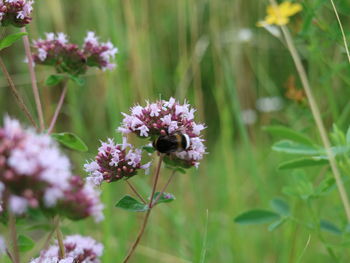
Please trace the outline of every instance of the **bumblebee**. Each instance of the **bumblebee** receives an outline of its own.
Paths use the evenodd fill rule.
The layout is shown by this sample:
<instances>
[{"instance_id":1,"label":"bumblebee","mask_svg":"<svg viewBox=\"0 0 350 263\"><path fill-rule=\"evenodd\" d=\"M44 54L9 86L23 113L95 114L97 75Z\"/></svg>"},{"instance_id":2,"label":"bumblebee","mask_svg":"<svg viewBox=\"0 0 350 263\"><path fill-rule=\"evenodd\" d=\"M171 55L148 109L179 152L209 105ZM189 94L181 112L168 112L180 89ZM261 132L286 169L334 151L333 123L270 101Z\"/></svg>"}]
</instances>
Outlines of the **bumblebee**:
<instances>
[{"instance_id":1,"label":"bumblebee","mask_svg":"<svg viewBox=\"0 0 350 263\"><path fill-rule=\"evenodd\" d=\"M172 135L161 135L153 141L153 147L158 151L161 153L165 153L167 154L188 149L190 145L190 139L188 135L178 132Z\"/></svg>"}]
</instances>

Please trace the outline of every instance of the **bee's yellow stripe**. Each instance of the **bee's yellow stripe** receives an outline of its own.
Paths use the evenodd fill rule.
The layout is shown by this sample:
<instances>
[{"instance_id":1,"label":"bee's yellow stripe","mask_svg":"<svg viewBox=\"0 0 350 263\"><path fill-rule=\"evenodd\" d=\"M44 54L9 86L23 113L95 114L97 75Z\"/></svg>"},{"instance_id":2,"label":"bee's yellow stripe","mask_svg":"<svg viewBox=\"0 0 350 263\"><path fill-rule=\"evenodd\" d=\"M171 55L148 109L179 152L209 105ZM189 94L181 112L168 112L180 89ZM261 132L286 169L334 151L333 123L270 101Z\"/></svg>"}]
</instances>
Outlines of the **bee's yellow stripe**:
<instances>
[{"instance_id":1,"label":"bee's yellow stripe","mask_svg":"<svg viewBox=\"0 0 350 263\"><path fill-rule=\"evenodd\" d=\"M182 149L182 136L179 134L175 134L177 141L178 149Z\"/></svg>"}]
</instances>

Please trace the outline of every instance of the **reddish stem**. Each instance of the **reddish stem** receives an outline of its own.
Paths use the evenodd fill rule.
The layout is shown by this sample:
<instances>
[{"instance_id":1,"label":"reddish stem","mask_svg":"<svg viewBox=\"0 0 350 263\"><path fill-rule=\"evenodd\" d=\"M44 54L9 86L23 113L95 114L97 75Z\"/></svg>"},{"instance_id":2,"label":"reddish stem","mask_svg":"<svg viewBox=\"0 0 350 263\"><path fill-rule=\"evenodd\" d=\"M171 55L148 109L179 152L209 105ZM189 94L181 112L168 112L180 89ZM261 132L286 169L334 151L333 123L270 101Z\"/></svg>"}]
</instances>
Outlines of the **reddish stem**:
<instances>
[{"instance_id":1,"label":"reddish stem","mask_svg":"<svg viewBox=\"0 0 350 263\"><path fill-rule=\"evenodd\" d=\"M166 183L160 193L157 197L152 204L153 207L156 204L163 194L172 180L175 174L176 170L173 170L172 174L171 175Z\"/></svg>"},{"instance_id":2,"label":"reddish stem","mask_svg":"<svg viewBox=\"0 0 350 263\"><path fill-rule=\"evenodd\" d=\"M10 235L12 242L12 250L13 248L12 258L14 263L20 263L20 257L19 252L17 239L16 220L15 216L11 211L9 214L9 223Z\"/></svg>"},{"instance_id":3,"label":"reddish stem","mask_svg":"<svg viewBox=\"0 0 350 263\"><path fill-rule=\"evenodd\" d=\"M50 125L48 129L48 133L49 135L52 131L56 123L57 119L62 107L67 91L68 87L65 82L64 85L63 90L62 92L57 106L53 117L51 121Z\"/></svg>"},{"instance_id":4,"label":"reddish stem","mask_svg":"<svg viewBox=\"0 0 350 263\"><path fill-rule=\"evenodd\" d=\"M152 208L152 202L156 188L160 172L160 170L163 158L163 154L162 153L159 157L158 165L157 168L154 181L153 186L151 197L148 205L149 207L144 218L141 228L136 239L130 249L127 255L123 261L123 263L127 263L135 251L136 247L137 247L144 233Z\"/></svg>"},{"instance_id":5,"label":"reddish stem","mask_svg":"<svg viewBox=\"0 0 350 263\"><path fill-rule=\"evenodd\" d=\"M146 202L142 196L140 195L142 194L139 194L135 187L127 180L126 181L126 182L130 188L133 192L133 194L134 192L145 205L146 203Z\"/></svg>"},{"instance_id":6,"label":"reddish stem","mask_svg":"<svg viewBox=\"0 0 350 263\"><path fill-rule=\"evenodd\" d=\"M34 120L24 102L22 97L19 92L16 88L10 75L6 68L5 64L4 64L2 59L0 57L0 66L7 80L13 94L15 98L17 103L28 119L35 128L37 128L36 124Z\"/></svg>"},{"instance_id":7,"label":"reddish stem","mask_svg":"<svg viewBox=\"0 0 350 263\"><path fill-rule=\"evenodd\" d=\"M44 131L44 120L42 107L40 99L39 91L38 89L36 76L34 68L34 63L32 55L30 49L30 45L29 40L27 35L25 35L24 37L23 35L23 40L26 56L28 61L28 65L31 78L32 88L36 105L39 119L39 123L40 131ZM27 33L25 27L21 27L21 32Z\"/></svg>"}]
</instances>

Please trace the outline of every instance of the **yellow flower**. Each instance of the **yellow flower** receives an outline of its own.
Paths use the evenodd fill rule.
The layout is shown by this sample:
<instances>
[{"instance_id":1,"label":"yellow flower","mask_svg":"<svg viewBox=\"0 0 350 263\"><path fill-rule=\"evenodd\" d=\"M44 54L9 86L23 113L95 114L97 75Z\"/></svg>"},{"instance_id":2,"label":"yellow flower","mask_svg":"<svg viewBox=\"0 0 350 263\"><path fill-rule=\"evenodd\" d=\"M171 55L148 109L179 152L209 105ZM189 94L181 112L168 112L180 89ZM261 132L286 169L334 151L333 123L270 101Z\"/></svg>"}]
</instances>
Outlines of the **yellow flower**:
<instances>
[{"instance_id":1,"label":"yellow flower","mask_svg":"<svg viewBox=\"0 0 350 263\"><path fill-rule=\"evenodd\" d=\"M288 2L284 2L279 5L273 6L271 5L267 7L267 16L266 16L264 21L258 22L257 26L262 26L273 25L273 24L281 26L285 25L289 22L289 18L302 10L302 6L300 4L296 3L292 3L287 1Z\"/></svg>"}]
</instances>

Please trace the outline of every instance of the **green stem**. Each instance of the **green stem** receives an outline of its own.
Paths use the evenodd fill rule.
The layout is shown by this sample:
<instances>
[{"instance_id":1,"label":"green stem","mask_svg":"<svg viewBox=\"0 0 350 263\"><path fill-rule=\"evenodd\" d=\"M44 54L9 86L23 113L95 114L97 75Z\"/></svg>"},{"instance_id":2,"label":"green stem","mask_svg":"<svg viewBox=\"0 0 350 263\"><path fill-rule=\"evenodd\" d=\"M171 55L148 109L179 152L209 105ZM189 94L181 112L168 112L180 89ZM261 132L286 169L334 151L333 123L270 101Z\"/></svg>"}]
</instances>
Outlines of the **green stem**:
<instances>
[{"instance_id":1,"label":"green stem","mask_svg":"<svg viewBox=\"0 0 350 263\"><path fill-rule=\"evenodd\" d=\"M325 247L328 253L335 261L335 262L339 262L339 260L332 248L328 245L322 235L320 225L320 221L315 211L314 211L310 200L307 200L307 205L313 221L313 223L315 226L316 233L318 237L322 243Z\"/></svg>"},{"instance_id":2,"label":"green stem","mask_svg":"<svg viewBox=\"0 0 350 263\"><path fill-rule=\"evenodd\" d=\"M281 26L282 31L287 44L287 46L291 55L298 73L307 97L313 117L315 121L317 127L331 167L336 183L340 197L344 207L345 212L347 217L347 221L350 222L350 204L344 184L337 166L336 160L331 148L331 144L326 131L321 115L320 110L318 106L312 91L310 83L298 52L294 44L293 39L287 27L285 26ZM277 4L275 0L270 0L272 6L276 6Z\"/></svg>"}]
</instances>

